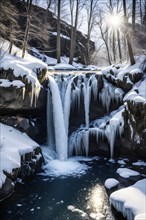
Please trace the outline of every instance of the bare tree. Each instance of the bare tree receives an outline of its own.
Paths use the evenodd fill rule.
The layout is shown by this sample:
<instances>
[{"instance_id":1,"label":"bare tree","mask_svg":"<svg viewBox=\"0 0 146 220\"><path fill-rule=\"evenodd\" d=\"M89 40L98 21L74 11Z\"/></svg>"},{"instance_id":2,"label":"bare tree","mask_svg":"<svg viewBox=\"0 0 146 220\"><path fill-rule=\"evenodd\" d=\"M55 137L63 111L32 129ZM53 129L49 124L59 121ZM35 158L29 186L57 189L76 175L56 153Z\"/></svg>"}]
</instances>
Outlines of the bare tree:
<instances>
[{"instance_id":1,"label":"bare tree","mask_svg":"<svg viewBox=\"0 0 146 220\"><path fill-rule=\"evenodd\" d=\"M133 0L132 3L132 30L135 31L135 23L136 9L136 0Z\"/></svg>"},{"instance_id":2,"label":"bare tree","mask_svg":"<svg viewBox=\"0 0 146 220\"><path fill-rule=\"evenodd\" d=\"M79 7L80 1L78 0L74 1L70 0L70 4L71 20L71 36L70 49L70 53L69 64L72 64L74 55L75 48L76 42L76 34L78 21L79 13ZM75 6L75 16L74 13L74 8ZM74 6L75 2L77 4Z\"/></svg>"},{"instance_id":3,"label":"bare tree","mask_svg":"<svg viewBox=\"0 0 146 220\"><path fill-rule=\"evenodd\" d=\"M86 52L86 63L89 64L90 62L90 60L92 53L90 46L91 34L93 30L94 25L97 23L98 7L98 0L91 0L87 2L85 6L86 6L87 16L87 37Z\"/></svg>"},{"instance_id":4,"label":"bare tree","mask_svg":"<svg viewBox=\"0 0 146 220\"><path fill-rule=\"evenodd\" d=\"M30 26L31 20L31 12L32 4L32 0L27 0L27 15L26 26L25 31L23 44L22 51L22 58L24 58L27 45L29 33Z\"/></svg>"},{"instance_id":5,"label":"bare tree","mask_svg":"<svg viewBox=\"0 0 146 220\"><path fill-rule=\"evenodd\" d=\"M108 41L109 36L108 33L109 28L106 23L105 25L103 21L104 20L103 17L103 13L100 9L99 13L98 18L99 16L99 20L97 24L98 24L99 29L101 36L102 39L105 45L105 46L107 53L107 54L109 65L111 65L111 60L109 48Z\"/></svg>"},{"instance_id":6,"label":"bare tree","mask_svg":"<svg viewBox=\"0 0 146 220\"><path fill-rule=\"evenodd\" d=\"M61 52L61 48L60 35L60 21L61 7L61 0L58 0L57 11L58 11L57 18L57 63L60 63L61 61L60 56Z\"/></svg>"},{"instance_id":7,"label":"bare tree","mask_svg":"<svg viewBox=\"0 0 146 220\"><path fill-rule=\"evenodd\" d=\"M126 2L127 1L123 0L123 4L124 18L124 27L123 31L126 39L127 40L127 44L129 56L131 65L134 65L135 63L135 61L132 47L131 42L129 35L128 26L128 21L126 11Z\"/></svg>"}]
</instances>

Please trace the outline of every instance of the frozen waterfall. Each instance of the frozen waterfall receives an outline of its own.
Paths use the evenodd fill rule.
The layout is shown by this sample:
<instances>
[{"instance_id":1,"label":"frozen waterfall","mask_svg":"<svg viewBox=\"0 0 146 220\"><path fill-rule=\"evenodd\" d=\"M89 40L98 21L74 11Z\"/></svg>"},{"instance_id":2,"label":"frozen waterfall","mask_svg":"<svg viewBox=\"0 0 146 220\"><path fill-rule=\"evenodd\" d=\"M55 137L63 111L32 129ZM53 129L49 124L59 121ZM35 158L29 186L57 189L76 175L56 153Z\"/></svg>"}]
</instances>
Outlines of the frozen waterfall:
<instances>
[{"instance_id":1,"label":"frozen waterfall","mask_svg":"<svg viewBox=\"0 0 146 220\"><path fill-rule=\"evenodd\" d=\"M103 80L103 87L99 92L98 87L98 78L101 73L97 73L83 74L84 73L77 74L56 74L53 76L49 76L48 103L47 119L48 141L48 145L50 150L56 152L57 159L62 160L66 160L68 156L85 154L84 155L88 156L89 152L90 140L90 136L95 136L97 147L98 145L99 139L107 139L110 149L110 155L112 159L114 152L115 139L117 135L121 136L123 129L123 120L122 116L123 108L118 110L115 114L113 113L109 115L111 102L120 103L122 102L123 93L122 90L115 87L104 79ZM84 109L84 124L80 128L76 128L77 130L70 134L70 118L71 110L76 112L80 117L81 109L81 104ZM99 118L97 114L96 122L90 122L90 107L91 103L97 106L100 101L104 108L103 117Z\"/></svg>"},{"instance_id":2,"label":"frozen waterfall","mask_svg":"<svg viewBox=\"0 0 146 220\"><path fill-rule=\"evenodd\" d=\"M63 160L63 161L67 159L67 136L65 128L64 117L62 103L60 94L58 86L53 77L49 76L49 82L52 100L52 104L49 97L50 97L50 93L48 93L48 101L49 99L48 106L48 125L49 123L48 130L48 140L49 146L52 150L52 146L54 149L53 136L53 131L55 134L55 144L57 156L59 160ZM54 123L52 125L52 119L51 115L53 115L53 119ZM52 105L53 111L53 113L50 107ZM53 126L54 124L54 128Z\"/></svg>"}]
</instances>

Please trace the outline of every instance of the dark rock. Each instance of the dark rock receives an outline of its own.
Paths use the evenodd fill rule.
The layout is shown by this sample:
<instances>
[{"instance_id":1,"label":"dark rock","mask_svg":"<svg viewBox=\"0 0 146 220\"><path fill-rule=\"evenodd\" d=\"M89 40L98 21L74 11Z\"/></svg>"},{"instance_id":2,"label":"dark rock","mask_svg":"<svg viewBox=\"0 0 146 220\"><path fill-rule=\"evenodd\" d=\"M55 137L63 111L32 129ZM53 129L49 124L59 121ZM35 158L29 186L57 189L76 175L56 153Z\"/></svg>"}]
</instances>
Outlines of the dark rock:
<instances>
[{"instance_id":1,"label":"dark rock","mask_svg":"<svg viewBox=\"0 0 146 220\"><path fill-rule=\"evenodd\" d=\"M5 116L0 116L0 122L2 122L2 123L13 127L21 131L22 132L24 132L30 137L37 142L37 143L42 144L45 142L46 142L46 132L47 134L46 127L46 115L42 116L42 119L41 117L31 118L33 117L26 118L21 116L15 115L17 116L10 116L3 115ZM34 150L37 151L37 150L38 149Z\"/></svg>"},{"instance_id":2,"label":"dark rock","mask_svg":"<svg viewBox=\"0 0 146 220\"><path fill-rule=\"evenodd\" d=\"M122 139L122 147L121 149L123 154L124 154L130 157L137 158L141 159L146 160L146 104L138 102L139 103L137 103L133 101L128 101L127 104L124 115L124 123L125 121L124 128L124 135Z\"/></svg>"},{"instance_id":3,"label":"dark rock","mask_svg":"<svg viewBox=\"0 0 146 220\"><path fill-rule=\"evenodd\" d=\"M34 152L27 153L21 156L21 164L20 168L13 169L11 173L4 171L4 173L6 176L6 180L1 189L0 190L0 200L4 199L10 195L13 191L15 186L13 182L16 182L17 180L17 178L19 178L23 179L28 177L34 173L39 171L41 170L41 166L43 161L43 157L42 156L40 147L37 147L37 148L32 151Z\"/></svg>"},{"instance_id":4,"label":"dark rock","mask_svg":"<svg viewBox=\"0 0 146 220\"><path fill-rule=\"evenodd\" d=\"M143 75L144 74L140 71L141 72L138 72L134 74L129 73L129 77L132 82L135 83L142 79Z\"/></svg>"},{"instance_id":5,"label":"dark rock","mask_svg":"<svg viewBox=\"0 0 146 220\"><path fill-rule=\"evenodd\" d=\"M14 182L13 184L12 180L7 177L5 182L0 190L0 201L6 198L10 195L11 195L14 189Z\"/></svg>"},{"instance_id":6,"label":"dark rock","mask_svg":"<svg viewBox=\"0 0 146 220\"><path fill-rule=\"evenodd\" d=\"M129 77L125 76L124 75L123 80L117 79L117 86L120 87L123 91L127 93L128 92L132 89L133 85L133 83L132 82L128 82L127 78L128 80L128 78Z\"/></svg>"},{"instance_id":7,"label":"dark rock","mask_svg":"<svg viewBox=\"0 0 146 220\"><path fill-rule=\"evenodd\" d=\"M2 79L5 78L3 79L13 80L18 79L23 80L21 81L25 83L25 94L23 98L23 92L24 94L23 88L18 88L13 86L9 87L0 87L0 95L1 93L0 100L0 112L2 112L6 110L6 109L11 110L24 110L31 110L40 111L46 107L46 100L47 92L45 88L43 87L42 86L37 100L35 96L35 94L32 94L32 86L25 81L25 78L19 77L16 78L13 74L13 70L10 69L6 71L4 69L0 69L0 74ZM46 76L46 69L42 70L41 75L39 72L40 81L42 82ZM31 105L31 101L33 95L33 98L33 102Z\"/></svg>"}]
</instances>

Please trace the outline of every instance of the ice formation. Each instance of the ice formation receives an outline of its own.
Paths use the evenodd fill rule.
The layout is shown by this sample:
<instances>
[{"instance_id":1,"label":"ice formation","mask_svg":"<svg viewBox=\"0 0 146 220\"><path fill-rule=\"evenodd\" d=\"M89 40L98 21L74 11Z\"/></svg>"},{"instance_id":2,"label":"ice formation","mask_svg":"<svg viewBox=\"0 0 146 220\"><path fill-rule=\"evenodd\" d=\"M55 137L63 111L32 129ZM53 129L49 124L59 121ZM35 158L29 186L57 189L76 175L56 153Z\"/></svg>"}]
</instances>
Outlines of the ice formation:
<instances>
[{"instance_id":1,"label":"ice formation","mask_svg":"<svg viewBox=\"0 0 146 220\"><path fill-rule=\"evenodd\" d=\"M96 121L92 122L92 126L90 128L90 111L91 95L95 103L101 102L108 114L110 108L111 102L122 102L123 94L123 90L116 88L104 79L103 81L104 83L103 88L99 93L98 88L98 74L101 75L101 72L98 73L94 73L86 74L81 73L67 74L56 74L53 76L49 76L48 103L48 144L52 150L57 151L58 159L65 160L68 156L85 154L84 155L88 156L89 152L89 139L92 135L96 137L96 141L98 145L99 138L105 138L109 141L111 158L113 157L115 140L117 135L121 136L123 129L123 119L122 115L123 111L123 106L119 109L111 114L98 119ZM74 132L68 137L70 114L71 110L80 112L81 100L84 105L84 109L85 125L78 129Z\"/></svg>"}]
</instances>

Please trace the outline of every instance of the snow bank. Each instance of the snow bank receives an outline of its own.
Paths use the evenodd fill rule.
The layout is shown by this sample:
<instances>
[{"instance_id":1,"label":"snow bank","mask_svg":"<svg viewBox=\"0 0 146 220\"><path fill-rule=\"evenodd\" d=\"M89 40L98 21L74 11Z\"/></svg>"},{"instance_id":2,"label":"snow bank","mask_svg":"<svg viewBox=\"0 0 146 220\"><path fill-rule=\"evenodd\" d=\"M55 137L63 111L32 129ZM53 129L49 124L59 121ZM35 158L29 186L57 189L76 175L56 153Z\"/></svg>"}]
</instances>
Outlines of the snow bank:
<instances>
[{"instance_id":1,"label":"snow bank","mask_svg":"<svg viewBox=\"0 0 146 220\"><path fill-rule=\"evenodd\" d=\"M130 170L132 169L124 168L118 168L116 172L122 177L125 178L129 178L131 176L135 176L140 175L140 173L136 171Z\"/></svg>"},{"instance_id":2,"label":"snow bank","mask_svg":"<svg viewBox=\"0 0 146 220\"><path fill-rule=\"evenodd\" d=\"M145 211L146 211L145 207L146 197L146 179L144 179L137 182L133 185L129 187L122 189L116 191L110 195L110 202L116 210L122 213L125 218L126 216L127 220L133 220L135 216L135 220L140 220L145 219L144 216L146 216ZM140 218L141 217L143 218Z\"/></svg>"},{"instance_id":3,"label":"snow bank","mask_svg":"<svg viewBox=\"0 0 146 220\"><path fill-rule=\"evenodd\" d=\"M135 220L146 220L146 213L144 213L142 214L135 215L137 216L133 219Z\"/></svg>"},{"instance_id":4,"label":"snow bank","mask_svg":"<svg viewBox=\"0 0 146 220\"><path fill-rule=\"evenodd\" d=\"M128 93L127 94L124 98L124 102L129 101L133 101L137 103L141 103L145 104L146 103L146 99L141 96L138 94L136 93L138 92L132 91L131 91Z\"/></svg>"},{"instance_id":5,"label":"snow bank","mask_svg":"<svg viewBox=\"0 0 146 220\"><path fill-rule=\"evenodd\" d=\"M65 64L59 63L60 64L56 64L54 68L56 70L75 70L77 69L73 66L69 64Z\"/></svg>"},{"instance_id":6,"label":"snow bank","mask_svg":"<svg viewBox=\"0 0 146 220\"><path fill-rule=\"evenodd\" d=\"M118 185L119 183L119 181L113 178L110 178L106 180L104 185L106 185L104 186L108 189L110 189Z\"/></svg>"},{"instance_id":7,"label":"snow bank","mask_svg":"<svg viewBox=\"0 0 146 220\"><path fill-rule=\"evenodd\" d=\"M140 160L136 162L131 163L133 164L131 165L138 166L146 166L146 162Z\"/></svg>"},{"instance_id":8,"label":"snow bank","mask_svg":"<svg viewBox=\"0 0 146 220\"><path fill-rule=\"evenodd\" d=\"M21 155L23 155L27 153L32 152L35 148L39 146L39 145L26 135L26 134L19 131L10 126L5 125L1 123L0 124L0 189L6 178L5 175L4 176L3 171L5 171L9 173L12 173L12 170L21 166Z\"/></svg>"}]
</instances>

